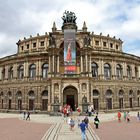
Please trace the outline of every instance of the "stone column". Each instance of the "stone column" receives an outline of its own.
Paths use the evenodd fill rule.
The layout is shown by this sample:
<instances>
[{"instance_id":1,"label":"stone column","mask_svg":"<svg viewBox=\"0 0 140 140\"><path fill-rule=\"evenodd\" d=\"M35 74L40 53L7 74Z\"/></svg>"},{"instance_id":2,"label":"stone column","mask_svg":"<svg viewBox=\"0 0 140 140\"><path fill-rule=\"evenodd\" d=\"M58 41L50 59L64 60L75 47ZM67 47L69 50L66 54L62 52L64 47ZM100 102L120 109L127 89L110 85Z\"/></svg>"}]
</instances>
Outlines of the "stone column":
<instances>
[{"instance_id":1,"label":"stone column","mask_svg":"<svg viewBox=\"0 0 140 140\"><path fill-rule=\"evenodd\" d=\"M81 72L83 72L83 56L81 56Z\"/></svg>"},{"instance_id":2,"label":"stone column","mask_svg":"<svg viewBox=\"0 0 140 140\"><path fill-rule=\"evenodd\" d=\"M89 91L90 93L89 88L89 83L87 81L86 85L87 83L87 100L88 104L90 102L89 95Z\"/></svg>"},{"instance_id":3,"label":"stone column","mask_svg":"<svg viewBox=\"0 0 140 140\"><path fill-rule=\"evenodd\" d=\"M39 68L38 72L39 74L37 75L42 76L42 69L41 64L41 60L39 60L38 63L38 68Z\"/></svg>"},{"instance_id":4,"label":"stone column","mask_svg":"<svg viewBox=\"0 0 140 140\"><path fill-rule=\"evenodd\" d=\"M24 62L24 77L26 77L26 63L28 62Z\"/></svg>"},{"instance_id":5,"label":"stone column","mask_svg":"<svg viewBox=\"0 0 140 140\"><path fill-rule=\"evenodd\" d=\"M111 74L112 78L115 79L115 74L116 76L115 69L115 63L116 62L112 61L112 65Z\"/></svg>"},{"instance_id":6,"label":"stone column","mask_svg":"<svg viewBox=\"0 0 140 140\"><path fill-rule=\"evenodd\" d=\"M5 79L8 79L9 71L9 70L8 66L5 66Z\"/></svg>"},{"instance_id":7,"label":"stone column","mask_svg":"<svg viewBox=\"0 0 140 140\"><path fill-rule=\"evenodd\" d=\"M89 70L91 73L91 54L90 57L89 66Z\"/></svg>"},{"instance_id":8,"label":"stone column","mask_svg":"<svg viewBox=\"0 0 140 140\"><path fill-rule=\"evenodd\" d=\"M48 71L50 74L51 70L51 56L49 54L49 69Z\"/></svg>"},{"instance_id":9,"label":"stone column","mask_svg":"<svg viewBox=\"0 0 140 140\"><path fill-rule=\"evenodd\" d=\"M113 63L114 73L114 78L115 80L117 75L116 72L116 62Z\"/></svg>"},{"instance_id":10,"label":"stone column","mask_svg":"<svg viewBox=\"0 0 140 140\"><path fill-rule=\"evenodd\" d=\"M37 39L36 47L38 48L36 48L38 51L39 47L39 39Z\"/></svg>"},{"instance_id":11,"label":"stone column","mask_svg":"<svg viewBox=\"0 0 140 140\"><path fill-rule=\"evenodd\" d=\"M13 65L13 78L17 78L17 63Z\"/></svg>"},{"instance_id":12,"label":"stone column","mask_svg":"<svg viewBox=\"0 0 140 140\"><path fill-rule=\"evenodd\" d=\"M49 84L48 89L48 111L51 111L51 86Z\"/></svg>"},{"instance_id":13,"label":"stone column","mask_svg":"<svg viewBox=\"0 0 140 140\"><path fill-rule=\"evenodd\" d=\"M131 68L132 78L135 78L135 67L132 63Z\"/></svg>"},{"instance_id":14,"label":"stone column","mask_svg":"<svg viewBox=\"0 0 140 140\"><path fill-rule=\"evenodd\" d=\"M59 61L59 54L57 57L57 71L59 74L59 64L60 66Z\"/></svg>"},{"instance_id":15,"label":"stone column","mask_svg":"<svg viewBox=\"0 0 140 140\"><path fill-rule=\"evenodd\" d=\"M52 96L51 103L54 103L54 84L52 82L52 86L50 87L52 87L51 89L52 93L51 91Z\"/></svg>"},{"instance_id":16,"label":"stone column","mask_svg":"<svg viewBox=\"0 0 140 140\"><path fill-rule=\"evenodd\" d=\"M103 41L101 37L100 44L102 50L103 48Z\"/></svg>"},{"instance_id":17,"label":"stone column","mask_svg":"<svg viewBox=\"0 0 140 140\"><path fill-rule=\"evenodd\" d=\"M30 41L29 44L29 52L31 52L32 47L33 49L32 41ZM26 45L27 45L27 44L26 43Z\"/></svg>"},{"instance_id":18,"label":"stone column","mask_svg":"<svg viewBox=\"0 0 140 140\"><path fill-rule=\"evenodd\" d=\"M86 61L86 73L88 70L88 62L87 53L85 57Z\"/></svg>"},{"instance_id":19,"label":"stone column","mask_svg":"<svg viewBox=\"0 0 140 140\"><path fill-rule=\"evenodd\" d=\"M126 80L127 73L127 69L126 62L123 62L123 75L125 78Z\"/></svg>"},{"instance_id":20,"label":"stone column","mask_svg":"<svg viewBox=\"0 0 140 140\"><path fill-rule=\"evenodd\" d=\"M52 59L54 60L52 62L53 68L52 72L54 72L55 64L54 55L54 53L52 57L54 57Z\"/></svg>"},{"instance_id":21,"label":"stone column","mask_svg":"<svg viewBox=\"0 0 140 140\"><path fill-rule=\"evenodd\" d=\"M44 45L46 51L47 48L47 38L45 36Z\"/></svg>"}]
</instances>

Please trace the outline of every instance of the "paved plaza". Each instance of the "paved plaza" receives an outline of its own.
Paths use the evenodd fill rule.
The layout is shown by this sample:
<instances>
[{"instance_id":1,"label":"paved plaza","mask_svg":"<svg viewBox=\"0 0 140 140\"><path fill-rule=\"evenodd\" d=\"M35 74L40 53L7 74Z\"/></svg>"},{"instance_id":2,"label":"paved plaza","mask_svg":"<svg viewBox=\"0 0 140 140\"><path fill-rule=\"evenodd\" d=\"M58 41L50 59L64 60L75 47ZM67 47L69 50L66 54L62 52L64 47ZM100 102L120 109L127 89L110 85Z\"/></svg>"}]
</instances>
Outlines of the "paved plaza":
<instances>
[{"instance_id":1,"label":"paved plaza","mask_svg":"<svg viewBox=\"0 0 140 140\"><path fill-rule=\"evenodd\" d=\"M38 140L81 140L81 132L79 128L78 127L78 121L76 120L83 120L84 116L73 116L74 121L75 119L76 124L73 130L70 130L69 126L66 119L62 117L50 116L46 114L31 114L31 120L29 121L23 120L23 114L0 113L0 138L3 140L33 140L31 139ZM124 140L138 140L140 139L139 134L140 122L137 121L136 116L136 112L130 112L131 118L131 119L130 123L125 122L123 121L119 123L116 119L117 119L117 113L109 113L107 114L103 113L99 113L100 125L98 130L96 130L93 123L94 121L94 117L89 117L90 123L89 127L86 133L86 139L89 140L119 140L117 139Z\"/></svg>"}]
</instances>

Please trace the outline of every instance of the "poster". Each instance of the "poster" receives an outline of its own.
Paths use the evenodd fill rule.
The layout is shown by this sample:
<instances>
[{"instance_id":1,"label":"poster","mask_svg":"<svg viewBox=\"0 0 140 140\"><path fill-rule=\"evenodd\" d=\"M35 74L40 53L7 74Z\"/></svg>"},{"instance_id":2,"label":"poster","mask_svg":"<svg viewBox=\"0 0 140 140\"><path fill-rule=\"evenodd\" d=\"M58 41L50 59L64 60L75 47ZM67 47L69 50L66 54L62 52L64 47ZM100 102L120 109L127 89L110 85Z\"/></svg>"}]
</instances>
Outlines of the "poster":
<instances>
[{"instance_id":1,"label":"poster","mask_svg":"<svg viewBox=\"0 0 140 140\"><path fill-rule=\"evenodd\" d=\"M73 29L66 29L68 30L64 30L64 62L65 74L75 74L76 72L76 52L75 37L75 30Z\"/></svg>"}]
</instances>

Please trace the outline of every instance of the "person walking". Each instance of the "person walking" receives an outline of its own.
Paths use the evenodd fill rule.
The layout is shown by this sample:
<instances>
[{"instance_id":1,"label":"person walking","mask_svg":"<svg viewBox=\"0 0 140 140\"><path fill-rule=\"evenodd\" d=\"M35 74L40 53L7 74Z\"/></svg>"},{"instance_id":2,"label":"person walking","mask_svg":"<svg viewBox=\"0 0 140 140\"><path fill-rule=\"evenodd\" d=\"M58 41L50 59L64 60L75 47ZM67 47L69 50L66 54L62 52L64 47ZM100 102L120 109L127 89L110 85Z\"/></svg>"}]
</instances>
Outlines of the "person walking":
<instances>
[{"instance_id":1,"label":"person walking","mask_svg":"<svg viewBox=\"0 0 140 140\"><path fill-rule=\"evenodd\" d=\"M73 129L75 125L75 123L73 119L74 118L71 118L69 123L70 127L70 130L74 130Z\"/></svg>"},{"instance_id":2,"label":"person walking","mask_svg":"<svg viewBox=\"0 0 140 140\"><path fill-rule=\"evenodd\" d=\"M137 120L140 121L140 113L138 111L137 114Z\"/></svg>"},{"instance_id":3,"label":"person walking","mask_svg":"<svg viewBox=\"0 0 140 140\"><path fill-rule=\"evenodd\" d=\"M126 111L124 111L124 121L126 121L126 115L127 117Z\"/></svg>"},{"instance_id":4,"label":"person walking","mask_svg":"<svg viewBox=\"0 0 140 140\"><path fill-rule=\"evenodd\" d=\"M127 122L130 122L130 115L128 110L126 117Z\"/></svg>"},{"instance_id":5,"label":"person walking","mask_svg":"<svg viewBox=\"0 0 140 140\"><path fill-rule=\"evenodd\" d=\"M88 126L89 120L87 116L84 118L84 121L87 126L88 129Z\"/></svg>"},{"instance_id":6,"label":"person walking","mask_svg":"<svg viewBox=\"0 0 140 140\"><path fill-rule=\"evenodd\" d=\"M30 112L28 110L26 120L29 120L30 122Z\"/></svg>"},{"instance_id":7,"label":"person walking","mask_svg":"<svg viewBox=\"0 0 140 140\"><path fill-rule=\"evenodd\" d=\"M119 110L117 117L118 115L118 122L121 122L121 112Z\"/></svg>"},{"instance_id":8,"label":"person walking","mask_svg":"<svg viewBox=\"0 0 140 140\"><path fill-rule=\"evenodd\" d=\"M99 127L99 120L97 115L94 120L94 123L97 130Z\"/></svg>"},{"instance_id":9,"label":"person walking","mask_svg":"<svg viewBox=\"0 0 140 140\"><path fill-rule=\"evenodd\" d=\"M82 140L86 140L86 131L87 125L84 121L83 119L82 121L79 125L79 126L81 130Z\"/></svg>"},{"instance_id":10,"label":"person walking","mask_svg":"<svg viewBox=\"0 0 140 140\"><path fill-rule=\"evenodd\" d=\"M26 118L26 111L24 111L23 114L23 120L27 119Z\"/></svg>"}]
</instances>

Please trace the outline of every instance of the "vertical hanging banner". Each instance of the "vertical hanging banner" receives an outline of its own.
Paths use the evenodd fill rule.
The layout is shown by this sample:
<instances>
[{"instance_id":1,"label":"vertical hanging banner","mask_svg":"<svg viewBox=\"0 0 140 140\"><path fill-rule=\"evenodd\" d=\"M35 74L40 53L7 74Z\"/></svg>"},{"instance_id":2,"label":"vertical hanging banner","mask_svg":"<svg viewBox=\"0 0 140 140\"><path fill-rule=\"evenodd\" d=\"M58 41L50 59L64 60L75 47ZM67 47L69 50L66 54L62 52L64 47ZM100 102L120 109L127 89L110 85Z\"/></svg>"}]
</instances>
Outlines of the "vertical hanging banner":
<instances>
[{"instance_id":1,"label":"vertical hanging banner","mask_svg":"<svg viewBox=\"0 0 140 140\"><path fill-rule=\"evenodd\" d=\"M73 29L68 29L64 30L64 62L65 74L75 74L76 72L76 52L75 37L75 30Z\"/></svg>"}]
</instances>

